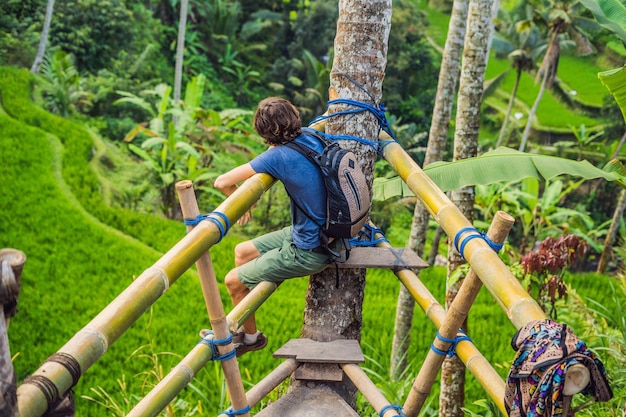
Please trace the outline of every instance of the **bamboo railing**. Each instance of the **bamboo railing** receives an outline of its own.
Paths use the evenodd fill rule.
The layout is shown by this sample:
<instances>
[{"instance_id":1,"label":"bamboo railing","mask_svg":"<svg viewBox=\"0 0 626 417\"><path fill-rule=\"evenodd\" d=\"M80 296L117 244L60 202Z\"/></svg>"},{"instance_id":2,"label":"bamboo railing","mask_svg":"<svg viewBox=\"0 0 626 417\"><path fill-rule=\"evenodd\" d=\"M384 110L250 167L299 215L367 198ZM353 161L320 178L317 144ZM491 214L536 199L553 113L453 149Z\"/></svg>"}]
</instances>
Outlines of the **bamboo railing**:
<instances>
[{"instance_id":1,"label":"bamboo railing","mask_svg":"<svg viewBox=\"0 0 626 417\"><path fill-rule=\"evenodd\" d=\"M203 221L185 236L156 262L144 272L90 322L72 337L57 353L73 360L72 369L80 373L74 376L67 367L57 361L45 361L31 376L30 382L26 381L19 386L17 391L19 416L24 417L41 417L51 404L64 394L76 383L76 379L101 358L109 348L171 285L221 238L221 230L217 225L209 221ZM216 210L231 219L237 219L245 213L275 181L271 176L264 174L257 174L248 180L234 193L225 200ZM250 314L241 310L240 314ZM218 216L217 221L223 222Z\"/></svg>"},{"instance_id":2,"label":"bamboo railing","mask_svg":"<svg viewBox=\"0 0 626 417\"><path fill-rule=\"evenodd\" d=\"M485 240L481 239L471 239L465 246L463 255L482 282L491 293L517 329L534 320L545 320L546 316L538 304L524 288ZM473 226L454 203L450 200L396 142L390 142L383 149L383 156L392 166L447 234L451 240L462 230Z\"/></svg>"},{"instance_id":3,"label":"bamboo railing","mask_svg":"<svg viewBox=\"0 0 626 417\"><path fill-rule=\"evenodd\" d=\"M119 337L189 268L206 254L210 247L222 238L223 229L228 227L222 218L216 216L214 220L220 223L221 227L210 221L202 221L153 265L147 269L97 316L62 347L58 352L75 359L81 375L98 360ZM472 239L465 245L464 256L480 280L496 299L517 329L530 321L545 319L545 314L486 242L482 239ZM450 238L454 238L460 231L473 225L396 142L390 142L383 148L383 155L424 205ZM172 400L204 364L211 359L211 348L204 344L198 344L183 360L142 402L131 415L155 415ZM501 407L504 389L502 379L470 341L460 341L456 348L456 353L485 389L490 397ZM273 183L274 179L264 174L257 174L248 180L216 209L230 220L240 218ZM435 325L440 329L446 322L446 312L411 270L400 270L395 273ZM18 406L21 417L37 417L44 414L51 402L45 386L24 382L18 389ZM58 393L65 393L77 382L66 366L53 361L47 361L33 374ZM228 314L226 322L231 330L236 330L275 289L260 285ZM221 329L220 334L225 332L223 312L209 301L212 290L203 286L203 290L213 325ZM286 377L295 366L291 361L270 378L271 382L246 395L246 401L250 402L267 390L276 379ZM351 366L344 369L358 380L362 380L360 372ZM244 402L240 387L233 388L240 403ZM211 270L210 259L205 259L205 269ZM386 403L376 396L375 401L379 404ZM431 375L423 381L430 381Z\"/></svg>"}]
</instances>

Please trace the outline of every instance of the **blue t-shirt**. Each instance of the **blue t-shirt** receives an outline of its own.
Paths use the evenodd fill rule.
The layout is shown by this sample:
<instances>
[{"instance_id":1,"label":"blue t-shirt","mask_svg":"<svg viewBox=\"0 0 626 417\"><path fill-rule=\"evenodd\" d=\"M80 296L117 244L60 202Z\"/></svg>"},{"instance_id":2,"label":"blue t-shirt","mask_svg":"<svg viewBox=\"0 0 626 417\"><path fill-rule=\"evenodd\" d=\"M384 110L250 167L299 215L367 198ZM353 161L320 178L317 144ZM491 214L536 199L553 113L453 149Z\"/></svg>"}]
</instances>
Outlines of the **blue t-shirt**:
<instances>
[{"instance_id":1,"label":"blue t-shirt","mask_svg":"<svg viewBox=\"0 0 626 417\"><path fill-rule=\"evenodd\" d=\"M303 155L288 147L280 145L266 151L253 159L250 163L255 172L269 174L283 183L288 193L307 214L302 213L295 204L291 201L291 218L293 226L292 234L295 245L302 249L311 249L320 246L319 232L320 226L326 222L326 191L320 169ZM323 151L323 146L318 139L306 134L302 134L293 140L319 152Z\"/></svg>"}]
</instances>

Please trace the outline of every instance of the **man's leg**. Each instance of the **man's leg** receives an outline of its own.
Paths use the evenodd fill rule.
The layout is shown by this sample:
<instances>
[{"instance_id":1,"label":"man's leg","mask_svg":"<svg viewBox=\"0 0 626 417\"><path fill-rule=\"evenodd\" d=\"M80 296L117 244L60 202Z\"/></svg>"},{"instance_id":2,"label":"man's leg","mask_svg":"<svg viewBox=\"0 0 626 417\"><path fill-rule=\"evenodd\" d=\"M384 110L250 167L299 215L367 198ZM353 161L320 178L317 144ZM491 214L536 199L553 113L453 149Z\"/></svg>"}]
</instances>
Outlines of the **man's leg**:
<instances>
[{"instance_id":1,"label":"man's leg","mask_svg":"<svg viewBox=\"0 0 626 417\"><path fill-rule=\"evenodd\" d=\"M225 283L230 296L234 305L238 305L239 303L250 291L238 278L238 266L227 273L225 277ZM249 334L256 334L257 330L254 315L250 315L250 316L243 325L244 331Z\"/></svg>"},{"instance_id":2,"label":"man's leg","mask_svg":"<svg viewBox=\"0 0 626 417\"><path fill-rule=\"evenodd\" d=\"M225 283L234 305L236 305L251 291L238 279L238 267L259 257L260 253L250 239L236 245L234 252L235 256L235 268L230 271L225 278ZM249 334L255 334L257 330L254 315L251 315L249 319L243 325L245 332Z\"/></svg>"}]
</instances>

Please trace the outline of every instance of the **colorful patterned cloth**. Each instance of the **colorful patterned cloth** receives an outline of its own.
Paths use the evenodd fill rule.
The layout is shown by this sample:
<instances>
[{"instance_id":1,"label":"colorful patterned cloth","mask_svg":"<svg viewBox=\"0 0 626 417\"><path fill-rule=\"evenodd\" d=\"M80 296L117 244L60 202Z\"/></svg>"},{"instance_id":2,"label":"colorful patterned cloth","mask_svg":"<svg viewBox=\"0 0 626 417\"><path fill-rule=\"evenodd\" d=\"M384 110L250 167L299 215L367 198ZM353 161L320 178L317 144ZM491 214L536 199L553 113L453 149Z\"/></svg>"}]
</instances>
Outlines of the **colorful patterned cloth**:
<instances>
[{"instance_id":1,"label":"colorful patterned cloth","mask_svg":"<svg viewBox=\"0 0 626 417\"><path fill-rule=\"evenodd\" d=\"M567 326L549 320L532 321L520 329L512 339L512 348L518 352L510 369L505 390L505 407L510 417L569 417L574 415L570 410L571 396L564 396L563 391L566 373L569 366L582 363L590 372L590 382L581 393L588 395L593 395L597 401L607 401L612 398L613 394L608 382L603 364L586 346L584 342L576 337Z\"/></svg>"}]
</instances>

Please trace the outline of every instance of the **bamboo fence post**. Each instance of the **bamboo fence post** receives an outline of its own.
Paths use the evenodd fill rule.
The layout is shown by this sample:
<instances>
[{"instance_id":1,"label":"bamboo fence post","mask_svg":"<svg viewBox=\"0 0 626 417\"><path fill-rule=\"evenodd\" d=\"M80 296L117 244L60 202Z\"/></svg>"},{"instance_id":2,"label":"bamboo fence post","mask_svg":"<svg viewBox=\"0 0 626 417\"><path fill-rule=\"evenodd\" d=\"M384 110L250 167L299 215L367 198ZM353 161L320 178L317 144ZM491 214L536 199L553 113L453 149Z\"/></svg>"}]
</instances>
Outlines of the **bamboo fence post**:
<instances>
[{"instance_id":1,"label":"bamboo fence post","mask_svg":"<svg viewBox=\"0 0 626 417\"><path fill-rule=\"evenodd\" d=\"M482 283L474 272L470 270L464 280L455 298L449 307L444 320L438 331L439 335L444 339L454 339L466 318L475 299L482 287ZM430 348L414 382L403 408L407 416L417 416L421 410L430 392L445 357ZM502 211L498 211L487 233L487 237L496 244L503 244L513 225L514 221L513 217ZM436 337L433 342L433 346L440 351L446 352L452 344Z\"/></svg>"},{"instance_id":2,"label":"bamboo fence post","mask_svg":"<svg viewBox=\"0 0 626 417\"><path fill-rule=\"evenodd\" d=\"M217 339L222 340L229 338L231 334L226 319L217 281L209 252L208 251L197 260L196 264L204 298L212 328ZM234 356L227 360L222 360L222 366L226 380L227 389L231 398L233 409L238 410L243 409L248 405L236 357ZM186 180L177 183L176 188L179 198L184 219L195 219L200 213L194 191L192 181ZM219 345L217 348L220 354L225 354L235 349L232 341L226 345ZM240 415L245 417L250 416L249 411ZM192 230L195 226L187 226L188 231Z\"/></svg>"},{"instance_id":3,"label":"bamboo fence post","mask_svg":"<svg viewBox=\"0 0 626 417\"><path fill-rule=\"evenodd\" d=\"M530 321L546 319L546 315L498 256L483 239L471 239L465 246L463 255L475 272L503 309L517 330ZM449 237L453 238L463 229L473 227L469 221L458 208L436 185L409 156L397 142L393 141L386 144L383 149L383 155L444 230Z\"/></svg>"},{"instance_id":4,"label":"bamboo fence post","mask_svg":"<svg viewBox=\"0 0 626 417\"><path fill-rule=\"evenodd\" d=\"M50 398L50 392L63 395L76 383L78 378L101 357L108 349L159 297L221 237L221 232L217 225L207 221L203 221L177 243L153 265L147 269L136 279L90 322L77 333L57 352L72 360L72 367L79 375L74 375L62 364L48 359L32 375L37 378L31 383L22 382L17 391L19 416L24 417L40 417L60 396L54 395ZM256 174L243 184L216 209L230 220L240 218L276 180L267 174Z\"/></svg>"},{"instance_id":5,"label":"bamboo fence post","mask_svg":"<svg viewBox=\"0 0 626 417\"><path fill-rule=\"evenodd\" d=\"M481 385L487 394L498 406L501 411L505 414L504 399L505 385L502 379L492 366L476 347L472 341L463 340L457 344L456 352L458 356L463 362L467 368ZM393 272L407 289L416 302L429 318L438 330L446 318L446 311L420 280L418 276L410 269L400 269ZM382 241L376 245L380 247L391 248L391 246L388 242ZM377 239L385 236L377 232L375 236Z\"/></svg>"},{"instance_id":6,"label":"bamboo fence post","mask_svg":"<svg viewBox=\"0 0 626 417\"><path fill-rule=\"evenodd\" d=\"M207 344L198 343L143 399L128 413L126 417L153 417L158 415L189 383L197 374L212 358L212 350ZM261 282L237 305L238 309L234 309L226 316L226 322L230 324L230 330L236 330L239 326L235 323L242 323L273 293L277 286L274 282ZM249 400L248 404L252 407L257 403Z\"/></svg>"},{"instance_id":7,"label":"bamboo fence post","mask_svg":"<svg viewBox=\"0 0 626 417\"><path fill-rule=\"evenodd\" d=\"M389 408L381 415L380 414L384 407L392 405L383 395L377 386L372 382L359 365L352 363L340 364L340 366L345 373L381 417L387 416L398 415L397 409ZM388 415L387 412L394 413Z\"/></svg>"}]
</instances>

